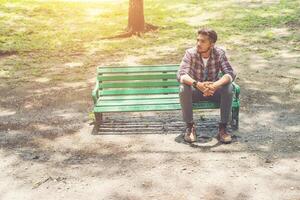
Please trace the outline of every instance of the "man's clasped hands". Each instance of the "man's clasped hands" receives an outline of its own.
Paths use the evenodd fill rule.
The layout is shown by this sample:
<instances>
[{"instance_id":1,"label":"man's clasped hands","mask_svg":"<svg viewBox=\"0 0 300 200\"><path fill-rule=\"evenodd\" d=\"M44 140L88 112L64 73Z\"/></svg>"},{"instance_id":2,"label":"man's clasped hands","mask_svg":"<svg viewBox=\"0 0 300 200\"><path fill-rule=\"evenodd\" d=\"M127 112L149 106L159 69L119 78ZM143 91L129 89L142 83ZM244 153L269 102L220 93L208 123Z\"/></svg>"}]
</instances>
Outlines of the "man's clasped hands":
<instances>
[{"instance_id":1,"label":"man's clasped hands","mask_svg":"<svg viewBox=\"0 0 300 200\"><path fill-rule=\"evenodd\" d=\"M198 82L197 86L197 90L198 89L204 94L202 95L206 97L210 96L213 96L215 92L220 86L215 82L205 81L207 82Z\"/></svg>"}]
</instances>

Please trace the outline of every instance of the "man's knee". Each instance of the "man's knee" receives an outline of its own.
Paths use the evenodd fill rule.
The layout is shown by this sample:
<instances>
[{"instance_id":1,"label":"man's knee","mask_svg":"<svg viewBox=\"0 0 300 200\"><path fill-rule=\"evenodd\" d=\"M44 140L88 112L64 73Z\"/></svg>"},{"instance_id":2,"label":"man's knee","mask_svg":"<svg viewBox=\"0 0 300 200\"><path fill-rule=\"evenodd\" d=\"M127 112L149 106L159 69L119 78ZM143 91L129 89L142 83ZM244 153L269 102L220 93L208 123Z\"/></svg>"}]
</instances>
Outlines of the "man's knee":
<instances>
[{"instance_id":1,"label":"man's knee","mask_svg":"<svg viewBox=\"0 0 300 200\"><path fill-rule=\"evenodd\" d=\"M186 94L187 93L191 93L192 91L192 90L191 86L187 85L188 84L181 83L180 85L180 89L179 94L182 95Z\"/></svg>"},{"instance_id":2,"label":"man's knee","mask_svg":"<svg viewBox=\"0 0 300 200\"><path fill-rule=\"evenodd\" d=\"M233 94L233 87L232 83L229 83L227 84L223 86L222 85L221 92L222 94L226 94L231 95Z\"/></svg>"}]
</instances>

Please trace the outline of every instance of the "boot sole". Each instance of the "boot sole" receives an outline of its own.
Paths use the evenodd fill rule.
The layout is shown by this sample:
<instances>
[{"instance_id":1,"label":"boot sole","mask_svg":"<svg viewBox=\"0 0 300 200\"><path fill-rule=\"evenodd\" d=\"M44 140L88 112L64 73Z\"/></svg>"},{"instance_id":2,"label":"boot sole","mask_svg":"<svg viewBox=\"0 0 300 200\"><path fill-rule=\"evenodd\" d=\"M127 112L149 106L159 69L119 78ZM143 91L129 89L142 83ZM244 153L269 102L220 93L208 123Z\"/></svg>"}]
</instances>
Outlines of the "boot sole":
<instances>
[{"instance_id":1,"label":"boot sole","mask_svg":"<svg viewBox=\"0 0 300 200\"><path fill-rule=\"evenodd\" d=\"M185 142L188 142L188 143L193 143L193 142L196 142L196 139L195 140L193 140L189 136L185 136L183 138ZM186 137L188 137L186 138ZM187 139L188 138L188 139Z\"/></svg>"},{"instance_id":2,"label":"boot sole","mask_svg":"<svg viewBox=\"0 0 300 200\"><path fill-rule=\"evenodd\" d=\"M229 144L233 141L232 140L228 141L224 141L219 135L217 137L218 141L224 144Z\"/></svg>"}]
</instances>

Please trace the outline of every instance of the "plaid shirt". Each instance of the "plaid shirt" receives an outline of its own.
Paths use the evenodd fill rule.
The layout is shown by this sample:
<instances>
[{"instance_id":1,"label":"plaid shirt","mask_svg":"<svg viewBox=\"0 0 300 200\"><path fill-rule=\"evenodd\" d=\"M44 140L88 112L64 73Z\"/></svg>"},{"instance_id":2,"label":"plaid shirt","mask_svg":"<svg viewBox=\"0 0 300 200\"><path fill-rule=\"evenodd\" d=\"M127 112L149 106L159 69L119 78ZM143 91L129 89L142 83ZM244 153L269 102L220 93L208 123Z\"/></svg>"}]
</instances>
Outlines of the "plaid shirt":
<instances>
[{"instance_id":1,"label":"plaid shirt","mask_svg":"<svg viewBox=\"0 0 300 200\"><path fill-rule=\"evenodd\" d=\"M230 64L225 55L225 51L217 47L214 47L212 51L209 59L207 63L207 78L205 81L205 71L204 64L202 60L201 56L197 51L197 49L198 48L194 47L187 50L183 58L178 71L177 74L177 79L180 83L181 76L187 74L193 79L201 82L206 81L216 81L219 79L218 75L220 71L224 73L225 74L229 74L232 78L232 80L234 80L236 76L236 74Z\"/></svg>"}]
</instances>

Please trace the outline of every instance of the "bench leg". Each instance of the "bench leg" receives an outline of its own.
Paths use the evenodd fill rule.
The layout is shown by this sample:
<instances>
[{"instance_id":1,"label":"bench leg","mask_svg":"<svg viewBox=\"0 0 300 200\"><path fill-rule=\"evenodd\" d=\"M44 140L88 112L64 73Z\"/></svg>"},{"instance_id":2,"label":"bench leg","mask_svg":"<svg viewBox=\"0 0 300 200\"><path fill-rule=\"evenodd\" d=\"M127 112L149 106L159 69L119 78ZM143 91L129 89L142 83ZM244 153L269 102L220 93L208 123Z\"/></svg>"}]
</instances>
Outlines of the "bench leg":
<instances>
[{"instance_id":1,"label":"bench leg","mask_svg":"<svg viewBox=\"0 0 300 200\"><path fill-rule=\"evenodd\" d=\"M95 129L98 131L102 122L102 113L94 113L95 117Z\"/></svg>"},{"instance_id":2,"label":"bench leg","mask_svg":"<svg viewBox=\"0 0 300 200\"><path fill-rule=\"evenodd\" d=\"M239 108L232 108L232 117L231 126L233 130L237 130L239 127Z\"/></svg>"}]
</instances>

